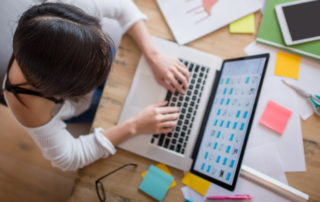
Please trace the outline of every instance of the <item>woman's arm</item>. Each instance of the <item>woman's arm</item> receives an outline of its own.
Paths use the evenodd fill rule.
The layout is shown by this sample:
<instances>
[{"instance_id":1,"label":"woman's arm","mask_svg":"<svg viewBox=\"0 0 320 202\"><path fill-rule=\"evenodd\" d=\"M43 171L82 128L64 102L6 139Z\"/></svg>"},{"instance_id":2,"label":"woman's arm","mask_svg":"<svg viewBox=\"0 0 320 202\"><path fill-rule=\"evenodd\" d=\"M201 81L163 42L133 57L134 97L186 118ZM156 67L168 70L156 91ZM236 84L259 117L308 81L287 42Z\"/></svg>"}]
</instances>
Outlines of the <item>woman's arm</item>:
<instances>
[{"instance_id":1,"label":"woman's arm","mask_svg":"<svg viewBox=\"0 0 320 202\"><path fill-rule=\"evenodd\" d=\"M177 59L170 57L164 55L158 51L154 44L145 24L143 21L139 21L132 26L128 31L128 32L135 40L140 48L143 52L147 59L158 82L161 84L173 93L177 89L180 93L184 93L188 86L189 77L189 73L187 69L184 64L183 64ZM178 80L182 83L183 87L179 84Z\"/></svg>"},{"instance_id":2,"label":"woman's arm","mask_svg":"<svg viewBox=\"0 0 320 202\"><path fill-rule=\"evenodd\" d=\"M113 145L117 145L129 138L135 135L140 134L153 134L168 133L176 126L177 122L179 108L175 107L166 107L167 101L162 103L156 104L148 106L135 116L121 124L110 128L102 132L104 136L108 138L108 139Z\"/></svg>"}]
</instances>

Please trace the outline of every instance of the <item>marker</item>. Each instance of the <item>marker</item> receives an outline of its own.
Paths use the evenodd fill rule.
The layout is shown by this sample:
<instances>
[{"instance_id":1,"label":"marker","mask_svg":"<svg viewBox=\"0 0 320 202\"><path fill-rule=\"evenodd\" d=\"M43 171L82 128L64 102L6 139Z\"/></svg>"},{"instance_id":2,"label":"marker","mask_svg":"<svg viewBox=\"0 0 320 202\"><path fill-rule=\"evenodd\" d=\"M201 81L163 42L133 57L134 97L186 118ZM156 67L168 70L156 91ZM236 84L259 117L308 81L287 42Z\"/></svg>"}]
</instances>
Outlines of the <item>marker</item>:
<instances>
[{"instance_id":1,"label":"marker","mask_svg":"<svg viewBox=\"0 0 320 202\"><path fill-rule=\"evenodd\" d=\"M230 199L235 200L244 200L253 199L253 197L252 197L248 194L235 194L237 195L230 196L218 195L205 197L210 200L226 200Z\"/></svg>"}]
</instances>

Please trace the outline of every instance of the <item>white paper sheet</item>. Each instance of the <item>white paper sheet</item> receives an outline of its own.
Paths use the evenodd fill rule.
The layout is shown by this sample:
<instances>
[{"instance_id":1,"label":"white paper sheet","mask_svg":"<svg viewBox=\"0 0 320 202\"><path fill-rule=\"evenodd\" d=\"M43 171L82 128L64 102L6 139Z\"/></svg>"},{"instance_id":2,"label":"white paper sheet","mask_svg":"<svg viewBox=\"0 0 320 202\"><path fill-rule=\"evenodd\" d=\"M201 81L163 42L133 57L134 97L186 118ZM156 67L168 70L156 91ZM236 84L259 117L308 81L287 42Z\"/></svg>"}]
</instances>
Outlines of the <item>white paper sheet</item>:
<instances>
[{"instance_id":1,"label":"white paper sheet","mask_svg":"<svg viewBox=\"0 0 320 202\"><path fill-rule=\"evenodd\" d=\"M298 100L298 96L295 91L294 91L288 87L281 81L284 77L274 76L274 70L276 59L276 49L253 43L244 49L247 54L256 54L270 52L270 57L268 67L265 79L258 104L256 110L248 143L248 148L252 148L271 143L275 144L279 152L281 160L284 166L284 170L288 172L306 171L301 127L299 116L300 110L299 111L300 104ZM269 99L287 108L293 112L290 118L284 133L279 135L258 123L261 116ZM296 80L288 78L284 78L292 84Z\"/></svg>"},{"instance_id":2,"label":"white paper sheet","mask_svg":"<svg viewBox=\"0 0 320 202\"><path fill-rule=\"evenodd\" d=\"M283 183L288 184L285 173L284 172L284 167L281 160L277 147L273 144L267 144L262 146L249 149L246 150L243 162L243 164L261 172Z\"/></svg>"},{"instance_id":3,"label":"white paper sheet","mask_svg":"<svg viewBox=\"0 0 320 202\"><path fill-rule=\"evenodd\" d=\"M300 87L310 93L320 95L320 87L319 83L320 73L320 61L304 57L301 58L299 77L298 80L282 77L278 78L283 78L287 80L291 83ZM312 107L303 96L297 96L298 111L302 119L305 120L310 117L313 113ZM252 54L270 52L276 54L277 51L283 51L278 49L267 46L257 43L253 42L244 49L247 54ZM273 72L270 73L273 75Z\"/></svg>"},{"instance_id":4,"label":"white paper sheet","mask_svg":"<svg viewBox=\"0 0 320 202\"><path fill-rule=\"evenodd\" d=\"M275 145L271 144L270 144L252 149L246 150L246 155L244 161L245 164L270 176L287 184L287 182L278 152ZM224 195L229 196L237 194L249 194L255 198L251 201L267 201L265 202L274 201L290 201L289 199L262 186L245 178L240 175L237 182L236 189L232 192L213 184L212 183L206 195L206 196L219 195ZM195 202L210 201L203 197L196 192L191 189L187 187L183 187L182 190L185 197Z\"/></svg>"},{"instance_id":5,"label":"white paper sheet","mask_svg":"<svg viewBox=\"0 0 320 202\"><path fill-rule=\"evenodd\" d=\"M156 0L176 40L180 44L188 43L220 28L230 23L262 8L265 0L194 0Z\"/></svg>"}]
</instances>

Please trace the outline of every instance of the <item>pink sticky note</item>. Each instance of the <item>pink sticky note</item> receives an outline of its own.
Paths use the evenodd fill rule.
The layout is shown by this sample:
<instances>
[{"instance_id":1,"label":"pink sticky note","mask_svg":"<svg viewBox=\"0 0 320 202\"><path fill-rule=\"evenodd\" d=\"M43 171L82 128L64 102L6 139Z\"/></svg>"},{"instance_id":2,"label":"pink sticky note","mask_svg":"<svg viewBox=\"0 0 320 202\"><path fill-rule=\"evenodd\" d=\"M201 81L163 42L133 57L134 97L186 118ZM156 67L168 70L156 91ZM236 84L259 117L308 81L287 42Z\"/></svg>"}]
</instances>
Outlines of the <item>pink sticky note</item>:
<instances>
[{"instance_id":1,"label":"pink sticky note","mask_svg":"<svg viewBox=\"0 0 320 202\"><path fill-rule=\"evenodd\" d=\"M259 123L271 129L280 134L284 134L283 133L287 125L289 119L292 113L293 112L284 107L272 101L269 101L259 121Z\"/></svg>"}]
</instances>

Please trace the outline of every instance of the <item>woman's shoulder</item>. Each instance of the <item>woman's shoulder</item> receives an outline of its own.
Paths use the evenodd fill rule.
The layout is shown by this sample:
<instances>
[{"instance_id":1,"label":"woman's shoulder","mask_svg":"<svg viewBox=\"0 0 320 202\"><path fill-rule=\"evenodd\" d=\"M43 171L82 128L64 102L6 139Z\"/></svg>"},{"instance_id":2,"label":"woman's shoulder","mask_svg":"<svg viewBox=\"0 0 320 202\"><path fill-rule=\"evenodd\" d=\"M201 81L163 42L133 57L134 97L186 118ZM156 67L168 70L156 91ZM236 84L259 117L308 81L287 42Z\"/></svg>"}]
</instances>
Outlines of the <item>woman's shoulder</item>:
<instances>
[{"instance_id":1,"label":"woman's shoulder","mask_svg":"<svg viewBox=\"0 0 320 202\"><path fill-rule=\"evenodd\" d=\"M55 105L55 103L51 101L41 97L30 95L19 94L20 102L17 98L13 93L6 91L4 91L7 103L12 112L16 118L19 122L21 124L26 127L38 127L43 125L49 122L52 118L51 113Z\"/></svg>"}]
</instances>

